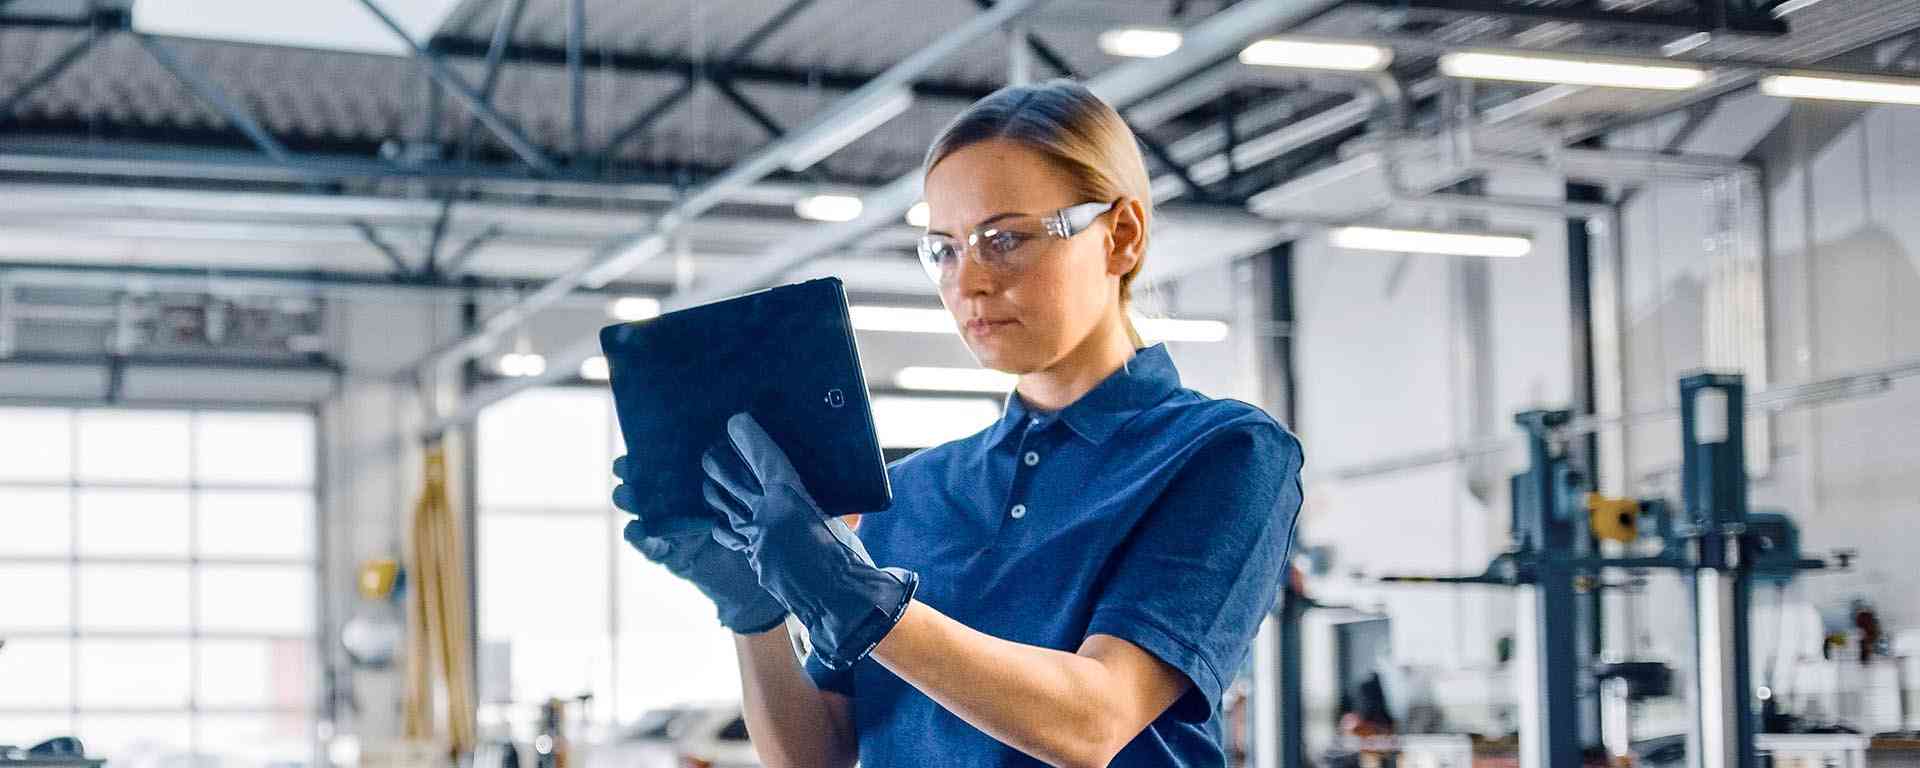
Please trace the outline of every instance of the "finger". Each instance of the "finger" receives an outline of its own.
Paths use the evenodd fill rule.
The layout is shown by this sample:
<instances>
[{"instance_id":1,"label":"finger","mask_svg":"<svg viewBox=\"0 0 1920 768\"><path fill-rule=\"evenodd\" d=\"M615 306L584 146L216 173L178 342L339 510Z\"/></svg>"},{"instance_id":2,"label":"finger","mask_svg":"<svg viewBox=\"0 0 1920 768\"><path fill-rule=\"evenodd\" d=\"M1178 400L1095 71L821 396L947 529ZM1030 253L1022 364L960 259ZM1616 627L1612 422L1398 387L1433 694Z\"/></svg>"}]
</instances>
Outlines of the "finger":
<instances>
[{"instance_id":1,"label":"finger","mask_svg":"<svg viewBox=\"0 0 1920 768\"><path fill-rule=\"evenodd\" d=\"M730 416L727 427L730 441L753 471L763 486L771 484L775 480L796 478L797 474L785 452L771 436L751 414L744 412Z\"/></svg>"},{"instance_id":2,"label":"finger","mask_svg":"<svg viewBox=\"0 0 1920 768\"><path fill-rule=\"evenodd\" d=\"M710 534L713 540L730 550L738 552L745 552L748 548L748 540L727 524L717 523L711 527Z\"/></svg>"},{"instance_id":3,"label":"finger","mask_svg":"<svg viewBox=\"0 0 1920 768\"><path fill-rule=\"evenodd\" d=\"M623 530L623 538L644 556L651 560L659 560L671 552L671 545L663 539L648 536L641 521L636 519L627 523Z\"/></svg>"},{"instance_id":4,"label":"finger","mask_svg":"<svg viewBox=\"0 0 1920 768\"><path fill-rule=\"evenodd\" d=\"M702 493L709 506L723 515L719 523L723 525L747 526L752 524L752 515L751 508L739 498L710 477L703 485Z\"/></svg>"},{"instance_id":5,"label":"finger","mask_svg":"<svg viewBox=\"0 0 1920 768\"><path fill-rule=\"evenodd\" d=\"M613 459L612 474L623 481L627 480L627 472L630 465L629 459L627 455L622 455Z\"/></svg>"},{"instance_id":6,"label":"finger","mask_svg":"<svg viewBox=\"0 0 1920 768\"><path fill-rule=\"evenodd\" d=\"M870 566L874 564L863 543L853 531L840 519L828 517L825 521L825 526L834 537L863 563Z\"/></svg>"},{"instance_id":7,"label":"finger","mask_svg":"<svg viewBox=\"0 0 1920 768\"><path fill-rule=\"evenodd\" d=\"M717 483L729 493L740 499L758 498L764 494L764 486L745 461L730 444L722 442L711 447L702 455L701 464L708 481Z\"/></svg>"},{"instance_id":8,"label":"finger","mask_svg":"<svg viewBox=\"0 0 1920 768\"><path fill-rule=\"evenodd\" d=\"M719 511L707 509L704 505L696 505L695 509L673 514L653 514L639 516L638 521L647 535L651 537L677 539L693 536L705 536L709 527L718 520L725 519Z\"/></svg>"},{"instance_id":9,"label":"finger","mask_svg":"<svg viewBox=\"0 0 1920 768\"><path fill-rule=\"evenodd\" d=\"M629 513L639 514L641 510L633 489L624 483L614 488L611 495L613 506Z\"/></svg>"}]
</instances>

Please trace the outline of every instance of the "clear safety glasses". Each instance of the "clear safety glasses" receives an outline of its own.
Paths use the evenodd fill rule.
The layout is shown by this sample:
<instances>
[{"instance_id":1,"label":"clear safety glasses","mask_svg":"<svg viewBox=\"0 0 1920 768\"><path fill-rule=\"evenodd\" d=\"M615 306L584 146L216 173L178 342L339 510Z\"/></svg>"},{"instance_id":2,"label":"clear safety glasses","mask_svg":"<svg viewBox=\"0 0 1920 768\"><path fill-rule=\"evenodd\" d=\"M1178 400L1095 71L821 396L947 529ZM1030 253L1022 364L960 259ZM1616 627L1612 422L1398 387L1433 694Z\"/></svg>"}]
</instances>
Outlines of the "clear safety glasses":
<instances>
[{"instance_id":1,"label":"clear safety glasses","mask_svg":"<svg viewBox=\"0 0 1920 768\"><path fill-rule=\"evenodd\" d=\"M1017 274L1029 267L1036 254L1046 250L1033 242L1050 238L1068 239L1084 231L1102 215L1113 209L1117 202L1096 202L1075 205L1042 215L1014 214L997 217L969 231L963 241L941 234L926 234L918 242L918 254L928 276L937 284L945 284L957 273L961 258L970 250L977 264L997 273Z\"/></svg>"}]
</instances>

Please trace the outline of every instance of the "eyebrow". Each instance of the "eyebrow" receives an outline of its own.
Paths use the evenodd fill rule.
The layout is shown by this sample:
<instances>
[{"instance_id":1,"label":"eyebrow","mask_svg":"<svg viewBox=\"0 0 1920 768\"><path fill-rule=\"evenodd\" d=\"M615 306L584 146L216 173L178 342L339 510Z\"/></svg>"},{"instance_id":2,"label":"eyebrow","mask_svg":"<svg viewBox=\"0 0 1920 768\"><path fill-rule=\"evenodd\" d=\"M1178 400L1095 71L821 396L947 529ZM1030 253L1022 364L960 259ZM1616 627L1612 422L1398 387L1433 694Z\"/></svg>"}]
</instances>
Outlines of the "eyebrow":
<instances>
[{"instance_id":1,"label":"eyebrow","mask_svg":"<svg viewBox=\"0 0 1920 768\"><path fill-rule=\"evenodd\" d=\"M988 225L1004 219L1024 215L1018 212L1002 212L993 215L975 225L975 228ZM939 235L945 237L953 237L950 234L940 230L929 229L927 234L934 235Z\"/></svg>"}]
</instances>

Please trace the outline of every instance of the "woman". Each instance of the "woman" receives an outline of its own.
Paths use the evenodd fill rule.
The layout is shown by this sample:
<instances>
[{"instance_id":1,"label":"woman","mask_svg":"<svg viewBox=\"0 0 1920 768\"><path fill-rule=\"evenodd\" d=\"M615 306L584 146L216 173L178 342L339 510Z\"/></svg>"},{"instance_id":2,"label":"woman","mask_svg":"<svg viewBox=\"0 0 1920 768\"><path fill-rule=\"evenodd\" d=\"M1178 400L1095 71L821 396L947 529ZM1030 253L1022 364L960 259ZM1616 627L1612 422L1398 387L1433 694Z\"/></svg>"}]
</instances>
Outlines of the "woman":
<instances>
[{"instance_id":1,"label":"woman","mask_svg":"<svg viewBox=\"0 0 1920 768\"><path fill-rule=\"evenodd\" d=\"M640 551L698 585L717 604L722 623L735 631L748 724L768 765L1105 765L1224 765L1219 705L1277 591L1300 498L1301 450L1291 434L1254 406L1184 390L1164 346L1145 347L1128 319L1129 289L1142 266L1152 215L1149 180L1134 138L1116 111L1078 84L1056 81L1002 89L970 107L941 133L926 157L925 189L932 219L919 253L973 355L983 366L1019 375L1001 420L981 433L918 453L889 467L895 506L865 518L857 536L813 502L779 448L743 413L729 423L729 439L706 454L707 501L719 513L711 537L650 538L643 512L626 533ZM807 628L814 653L797 663L783 620L790 611ZM615 502L632 511L634 495L623 487Z\"/></svg>"}]
</instances>

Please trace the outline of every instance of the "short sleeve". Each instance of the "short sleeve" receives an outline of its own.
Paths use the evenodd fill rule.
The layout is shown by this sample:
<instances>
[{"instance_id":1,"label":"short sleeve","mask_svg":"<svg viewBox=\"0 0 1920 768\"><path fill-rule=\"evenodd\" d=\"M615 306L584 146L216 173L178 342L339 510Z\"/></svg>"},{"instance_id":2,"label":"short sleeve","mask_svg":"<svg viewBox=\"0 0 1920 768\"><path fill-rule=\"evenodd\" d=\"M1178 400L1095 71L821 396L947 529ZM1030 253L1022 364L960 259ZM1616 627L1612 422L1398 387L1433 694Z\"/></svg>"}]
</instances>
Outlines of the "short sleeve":
<instances>
[{"instance_id":1,"label":"short sleeve","mask_svg":"<svg viewBox=\"0 0 1920 768\"><path fill-rule=\"evenodd\" d=\"M1184 673L1193 686L1170 710L1183 721L1202 722L1219 706L1222 694L1238 671L1261 621L1276 603L1301 499L1300 470L1304 461L1298 440L1277 424L1265 418L1216 429L1186 462L1120 545L1096 602L1088 634L1106 634L1131 642Z\"/></svg>"}]
</instances>

